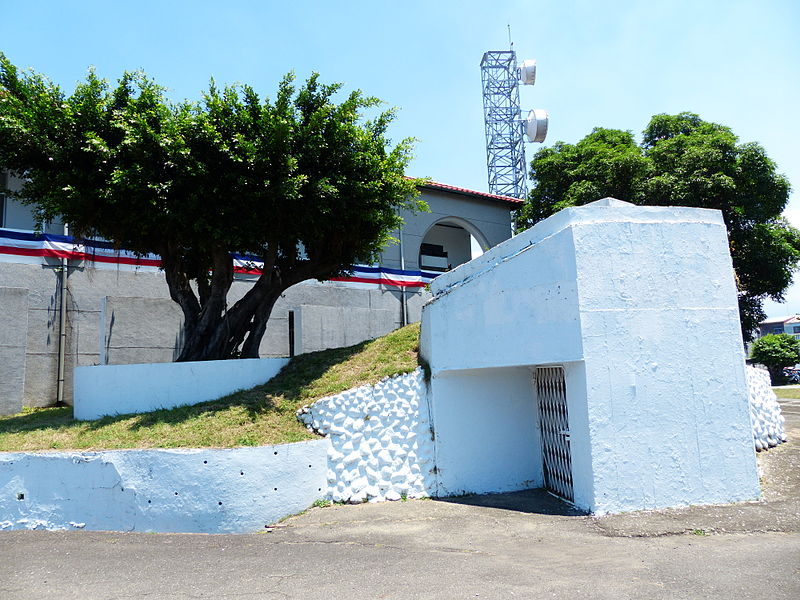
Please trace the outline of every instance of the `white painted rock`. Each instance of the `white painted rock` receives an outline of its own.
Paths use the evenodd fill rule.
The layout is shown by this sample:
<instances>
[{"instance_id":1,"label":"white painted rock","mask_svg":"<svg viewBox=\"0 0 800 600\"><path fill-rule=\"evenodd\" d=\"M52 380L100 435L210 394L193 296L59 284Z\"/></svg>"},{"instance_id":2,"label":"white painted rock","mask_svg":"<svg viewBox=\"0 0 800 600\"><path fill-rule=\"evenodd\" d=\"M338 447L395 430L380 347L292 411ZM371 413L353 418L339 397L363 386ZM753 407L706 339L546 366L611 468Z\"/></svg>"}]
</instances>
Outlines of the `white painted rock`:
<instances>
[{"instance_id":1,"label":"white painted rock","mask_svg":"<svg viewBox=\"0 0 800 600\"><path fill-rule=\"evenodd\" d=\"M755 447L758 452L775 446L787 440L784 427L785 419L782 414L777 398L772 389L770 377L766 370L748 366L746 368L748 382L750 414Z\"/></svg>"},{"instance_id":2,"label":"white painted rock","mask_svg":"<svg viewBox=\"0 0 800 600\"><path fill-rule=\"evenodd\" d=\"M421 369L408 374L385 379L373 386L364 386L322 399L298 411L298 419L317 432L330 437L332 449L328 454L328 497L335 501L352 502L398 500L405 494L411 497L426 497L435 489L435 477L420 475L430 471L426 466L433 461L433 444L430 434L430 421L426 397L427 389Z\"/></svg>"}]
</instances>

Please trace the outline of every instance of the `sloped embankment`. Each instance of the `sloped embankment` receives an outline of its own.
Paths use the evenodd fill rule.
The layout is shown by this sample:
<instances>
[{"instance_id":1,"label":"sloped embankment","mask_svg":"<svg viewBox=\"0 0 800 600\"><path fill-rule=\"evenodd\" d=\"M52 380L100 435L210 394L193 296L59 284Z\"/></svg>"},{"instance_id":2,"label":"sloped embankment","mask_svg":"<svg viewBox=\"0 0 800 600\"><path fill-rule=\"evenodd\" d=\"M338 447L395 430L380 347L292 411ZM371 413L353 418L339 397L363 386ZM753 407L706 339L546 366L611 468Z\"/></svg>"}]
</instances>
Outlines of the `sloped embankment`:
<instances>
[{"instance_id":1,"label":"sloped embankment","mask_svg":"<svg viewBox=\"0 0 800 600\"><path fill-rule=\"evenodd\" d=\"M267 383L211 402L142 414L109 417L91 422L74 421L71 408L30 409L20 414L0 418L0 451L33 451L70 449L185 448L257 446L295 442L316 437L295 418L298 409L319 399L363 385L376 383L386 377L413 371L418 365L419 324L412 324L380 338L349 347L306 354L296 357L274 378Z\"/></svg>"}]
</instances>

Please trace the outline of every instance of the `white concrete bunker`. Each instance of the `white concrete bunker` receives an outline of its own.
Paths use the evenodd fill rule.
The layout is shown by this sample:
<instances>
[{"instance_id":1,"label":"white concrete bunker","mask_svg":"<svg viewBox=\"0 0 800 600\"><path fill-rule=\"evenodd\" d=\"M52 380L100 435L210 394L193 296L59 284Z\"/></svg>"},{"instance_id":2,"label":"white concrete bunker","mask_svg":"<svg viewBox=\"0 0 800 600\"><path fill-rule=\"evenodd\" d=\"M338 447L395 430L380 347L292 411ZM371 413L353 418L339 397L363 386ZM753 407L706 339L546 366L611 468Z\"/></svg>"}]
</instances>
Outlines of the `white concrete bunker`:
<instances>
[{"instance_id":1,"label":"white concrete bunker","mask_svg":"<svg viewBox=\"0 0 800 600\"><path fill-rule=\"evenodd\" d=\"M433 299L424 307L421 349L432 370L431 395L439 495L493 492L545 486L580 508L597 513L749 500L760 496L749 414L747 384L735 285L724 222L719 211L671 207L641 207L606 198L582 207L566 209L432 282Z\"/></svg>"}]
</instances>

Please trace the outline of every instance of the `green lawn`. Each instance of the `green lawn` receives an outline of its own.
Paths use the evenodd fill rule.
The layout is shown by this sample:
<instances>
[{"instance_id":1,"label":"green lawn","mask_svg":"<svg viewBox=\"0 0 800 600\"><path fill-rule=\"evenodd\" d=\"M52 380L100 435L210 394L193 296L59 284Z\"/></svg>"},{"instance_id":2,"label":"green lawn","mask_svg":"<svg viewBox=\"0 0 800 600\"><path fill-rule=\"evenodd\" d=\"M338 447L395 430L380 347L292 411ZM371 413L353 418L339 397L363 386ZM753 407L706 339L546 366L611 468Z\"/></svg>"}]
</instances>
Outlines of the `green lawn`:
<instances>
[{"instance_id":1,"label":"green lawn","mask_svg":"<svg viewBox=\"0 0 800 600\"><path fill-rule=\"evenodd\" d=\"M300 441L314 437L296 419L295 410L322 397L362 385L376 382L384 377L412 371L418 364L419 324L412 324L381 338L350 347L307 354L295 358L272 380L264 385L217 400L196 405L142 414L111 417L89 422L74 421L71 408L28 409L17 415L0 417L0 451L86 449L205 447L228 447L266 445Z\"/></svg>"},{"instance_id":2,"label":"green lawn","mask_svg":"<svg viewBox=\"0 0 800 600\"><path fill-rule=\"evenodd\" d=\"M800 388L785 388L774 387L773 390L778 398L796 399L800 399Z\"/></svg>"}]
</instances>

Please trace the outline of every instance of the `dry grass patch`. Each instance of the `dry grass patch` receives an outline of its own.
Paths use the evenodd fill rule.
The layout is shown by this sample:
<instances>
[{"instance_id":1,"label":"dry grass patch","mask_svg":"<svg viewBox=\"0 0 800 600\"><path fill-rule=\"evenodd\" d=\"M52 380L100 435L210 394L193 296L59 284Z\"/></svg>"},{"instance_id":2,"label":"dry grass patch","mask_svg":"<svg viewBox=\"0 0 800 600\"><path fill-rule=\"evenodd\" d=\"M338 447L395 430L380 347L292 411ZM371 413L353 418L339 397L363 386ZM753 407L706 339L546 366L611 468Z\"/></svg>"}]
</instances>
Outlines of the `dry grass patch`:
<instances>
[{"instance_id":1,"label":"dry grass patch","mask_svg":"<svg viewBox=\"0 0 800 600\"><path fill-rule=\"evenodd\" d=\"M800 387L795 388L785 387L773 387L773 390L778 398L793 399L800 399Z\"/></svg>"},{"instance_id":2,"label":"dry grass patch","mask_svg":"<svg viewBox=\"0 0 800 600\"><path fill-rule=\"evenodd\" d=\"M298 408L325 396L341 392L360 385L375 383L384 377L412 371L418 366L419 324L412 324L381 338L346 348L328 350L295 357L274 379L262 386L236 393L221 399L196 405L135 415L125 415L87 422L73 420L71 408L27 409L21 414L0 418L0 451L29 451L38 450L254 446L294 442L314 438L297 420L295 414Z\"/></svg>"}]
</instances>

